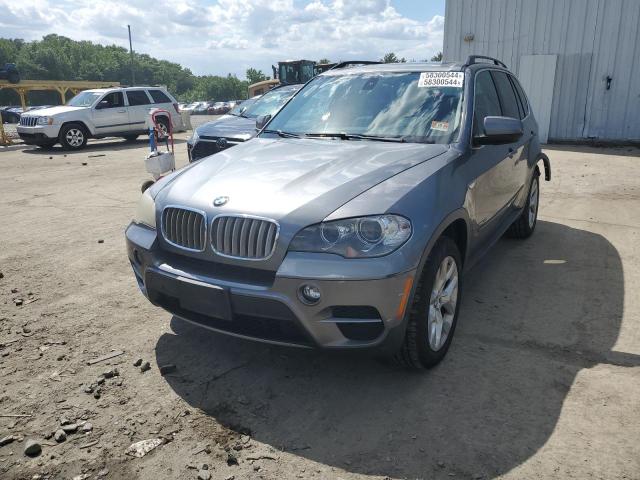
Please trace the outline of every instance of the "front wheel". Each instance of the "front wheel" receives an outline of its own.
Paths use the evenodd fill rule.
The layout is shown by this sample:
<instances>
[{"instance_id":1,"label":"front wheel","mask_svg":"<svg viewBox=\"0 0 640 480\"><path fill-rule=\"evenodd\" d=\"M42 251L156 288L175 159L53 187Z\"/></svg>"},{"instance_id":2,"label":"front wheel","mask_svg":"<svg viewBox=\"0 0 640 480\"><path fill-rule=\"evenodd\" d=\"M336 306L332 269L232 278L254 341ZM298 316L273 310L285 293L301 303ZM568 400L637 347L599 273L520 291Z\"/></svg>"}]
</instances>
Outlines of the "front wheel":
<instances>
[{"instance_id":1,"label":"front wheel","mask_svg":"<svg viewBox=\"0 0 640 480\"><path fill-rule=\"evenodd\" d=\"M445 236L438 240L430 253L418 282L410 312L404 341L402 346L395 356L396 360L402 365L411 369L431 368L438 364L445 356L451 343L456 325L460 302L461 255L457 246L451 238Z\"/></svg>"},{"instance_id":2,"label":"front wheel","mask_svg":"<svg viewBox=\"0 0 640 480\"><path fill-rule=\"evenodd\" d=\"M88 136L86 130L82 125L73 123L63 126L60 132L59 139L62 146L65 150L78 150L85 147L88 139Z\"/></svg>"},{"instance_id":3,"label":"front wheel","mask_svg":"<svg viewBox=\"0 0 640 480\"><path fill-rule=\"evenodd\" d=\"M537 218L539 202L539 175L536 169L531 182L526 204L521 214L509 228L506 235L513 238L524 239L532 235L533 232L537 223Z\"/></svg>"}]
</instances>

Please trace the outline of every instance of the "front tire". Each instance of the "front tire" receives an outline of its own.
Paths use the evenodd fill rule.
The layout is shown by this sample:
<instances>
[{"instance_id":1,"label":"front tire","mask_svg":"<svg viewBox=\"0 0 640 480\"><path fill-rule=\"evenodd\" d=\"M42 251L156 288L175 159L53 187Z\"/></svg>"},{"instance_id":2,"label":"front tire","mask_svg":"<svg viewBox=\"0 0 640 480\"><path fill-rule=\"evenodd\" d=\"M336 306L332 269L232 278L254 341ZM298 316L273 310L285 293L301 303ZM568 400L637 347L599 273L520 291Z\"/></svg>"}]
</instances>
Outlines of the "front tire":
<instances>
[{"instance_id":1,"label":"front tire","mask_svg":"<svg viewBox=\"0 0 640 480\"><path fill-rule=\"evenodd\" d=\"M65 150L79 150L85 147L88 139L88 133L82 124L72 123L63 126L60 132L59 137L60 143Z\"/></svg>"},{"instance_id":2,"label":"front tire","mask_svg":"<svg viewBox=\"0 0 640 480\"><path fill-rule=\"evenodd\" d=\"M539 174L537 170L535 170L530 186L526 204L521 214L515 222L511 225L507 231L507 236L519 239L525 239L529 237L533 234L537 222L537 218L539 202Z\"/></svg>"},{"instance_id":3,"label":"front tire","mask_svg":"<svg viewBox=\"0 0 640 480\"><path fill-rule=\"evenodd\" d=\"M10 83L15 84L19 83L20 81L20 76L18 72L12 71L10 73L9 71L7 78Z\"/></svg>"},{"instance_id":4,"label":"front tire","mask_svg":"<svg viewBox=\"0 0 640 480\"><path fill-rule=\"evenodd\" d=\"M460 277L462 269L461 255L456 244L451 238L444 236L438 240L429 255L417 285L410 311L403 345L394 357L404 367L415 370L434 367L444 358L450 346L456 326L460 303Z\"/></svg>"}]
</instances>

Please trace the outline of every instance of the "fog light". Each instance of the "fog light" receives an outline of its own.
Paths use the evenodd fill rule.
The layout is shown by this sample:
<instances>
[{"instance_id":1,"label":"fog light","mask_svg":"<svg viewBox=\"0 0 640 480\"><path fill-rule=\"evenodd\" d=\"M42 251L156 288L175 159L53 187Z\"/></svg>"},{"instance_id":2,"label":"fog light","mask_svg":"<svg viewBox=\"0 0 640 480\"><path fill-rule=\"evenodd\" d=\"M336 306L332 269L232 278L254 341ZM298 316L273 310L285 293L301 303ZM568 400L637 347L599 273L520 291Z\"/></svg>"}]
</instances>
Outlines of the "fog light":
<instances>
[{"instance_id":1,"label":"fog light","mask_svg":"<svg viewBox=\"0 0 640 480\"><path fill-rule=\"evenodd\" d=\"M321 295L319 288L315 286L311 285L303 285L300 289L300 296L304 303L310 304L314 304L320 301Z\"/></svg>"}]
</instances>

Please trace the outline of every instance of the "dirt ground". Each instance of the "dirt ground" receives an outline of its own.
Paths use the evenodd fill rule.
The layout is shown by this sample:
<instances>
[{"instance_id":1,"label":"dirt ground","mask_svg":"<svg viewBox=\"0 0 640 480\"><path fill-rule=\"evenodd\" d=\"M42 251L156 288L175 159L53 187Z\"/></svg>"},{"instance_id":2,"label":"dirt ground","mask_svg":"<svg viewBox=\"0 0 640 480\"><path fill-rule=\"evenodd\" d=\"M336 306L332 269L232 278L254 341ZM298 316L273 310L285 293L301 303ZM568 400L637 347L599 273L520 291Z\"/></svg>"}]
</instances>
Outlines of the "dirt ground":
<instances>
[{"instance_id":1,"label":"dirt ground","mask_svg":"<svg viewBox=\"0 0 640 480\"><path fill-rule=\"evenodd\" d=\"M411 374L363 356L281 348L237 340L192 327L149 304L139 292L125 253L124 230L131 218L145 175L143 161L147 143L106 139L76 154L18 146L0 150L0 443L0 479L287 479L304 478L539 479L640 479L640 163L639 149L547 148L553 167L553 182L542 184L541 215L536 233L527 241L503 240L466 276L458 329L449 354L438 368L423 374ZM157 438L161 444L140 459L125 453L134 442ZM22 453L29 438L41 443L42 453L32 459ZM186 161L185 134L179 135L177 149L180 164ZM119 350L123 355L91 365L86 362ZM51 434L61 429L67 423L66 439L59 444ZM158 366L174 364L177 370L162 377ZM133 365L138 358L151 363L149 372Z\"/></svg>"}]
</instances>

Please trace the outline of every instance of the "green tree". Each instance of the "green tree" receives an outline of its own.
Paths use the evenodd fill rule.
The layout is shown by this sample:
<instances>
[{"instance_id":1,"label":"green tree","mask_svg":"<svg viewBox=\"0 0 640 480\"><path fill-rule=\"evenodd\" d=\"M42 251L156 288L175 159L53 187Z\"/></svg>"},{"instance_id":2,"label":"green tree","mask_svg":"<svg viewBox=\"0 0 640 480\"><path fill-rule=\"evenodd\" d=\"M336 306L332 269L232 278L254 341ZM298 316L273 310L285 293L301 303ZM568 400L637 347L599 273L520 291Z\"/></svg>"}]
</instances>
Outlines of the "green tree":
<instances>
[{"instance_id":1,"label":"green tree","mask_svg":"<svg viewBox=\"0 0 640 480\"><path fill-rule=\"evenodd\" d=\"M328 64L332 62L330 60L326 58L321 58L323 59L318 60L318 64Z\"/></svg>"},{"instance_id":2,"label":"green tree","mask_svg":"<svg viewBox=\"0 0 640 480\"><path fill-rule=\"evenodd\" d=\"M435 55L431 57L431 61L434 62L442 62L443 58L443 52L441 51Z\"/></svg>"},{"instance_id":3,"label":"green tree","mask_svg":"<svg viewBox=\"0 0 640 480\"><path fill-rule=\"evenodd\" d=\"M390 52L386 54L385 54L383 58L380 61L384 63L406 63L406 59L403 57L399 59L394 52Z\"/></svg>"},{"instance_id":4,"label":"green tree","mask_svg":"<svg viewBox=\"0 0 640 480\"><path fill-rule=\"evenodd\" d=\"M267 80L268 78L261 70L257 70L253 68L250 68L246 70L246 78L249 84L253 84L262 81Z\"/></svg>"}]
</instances>

